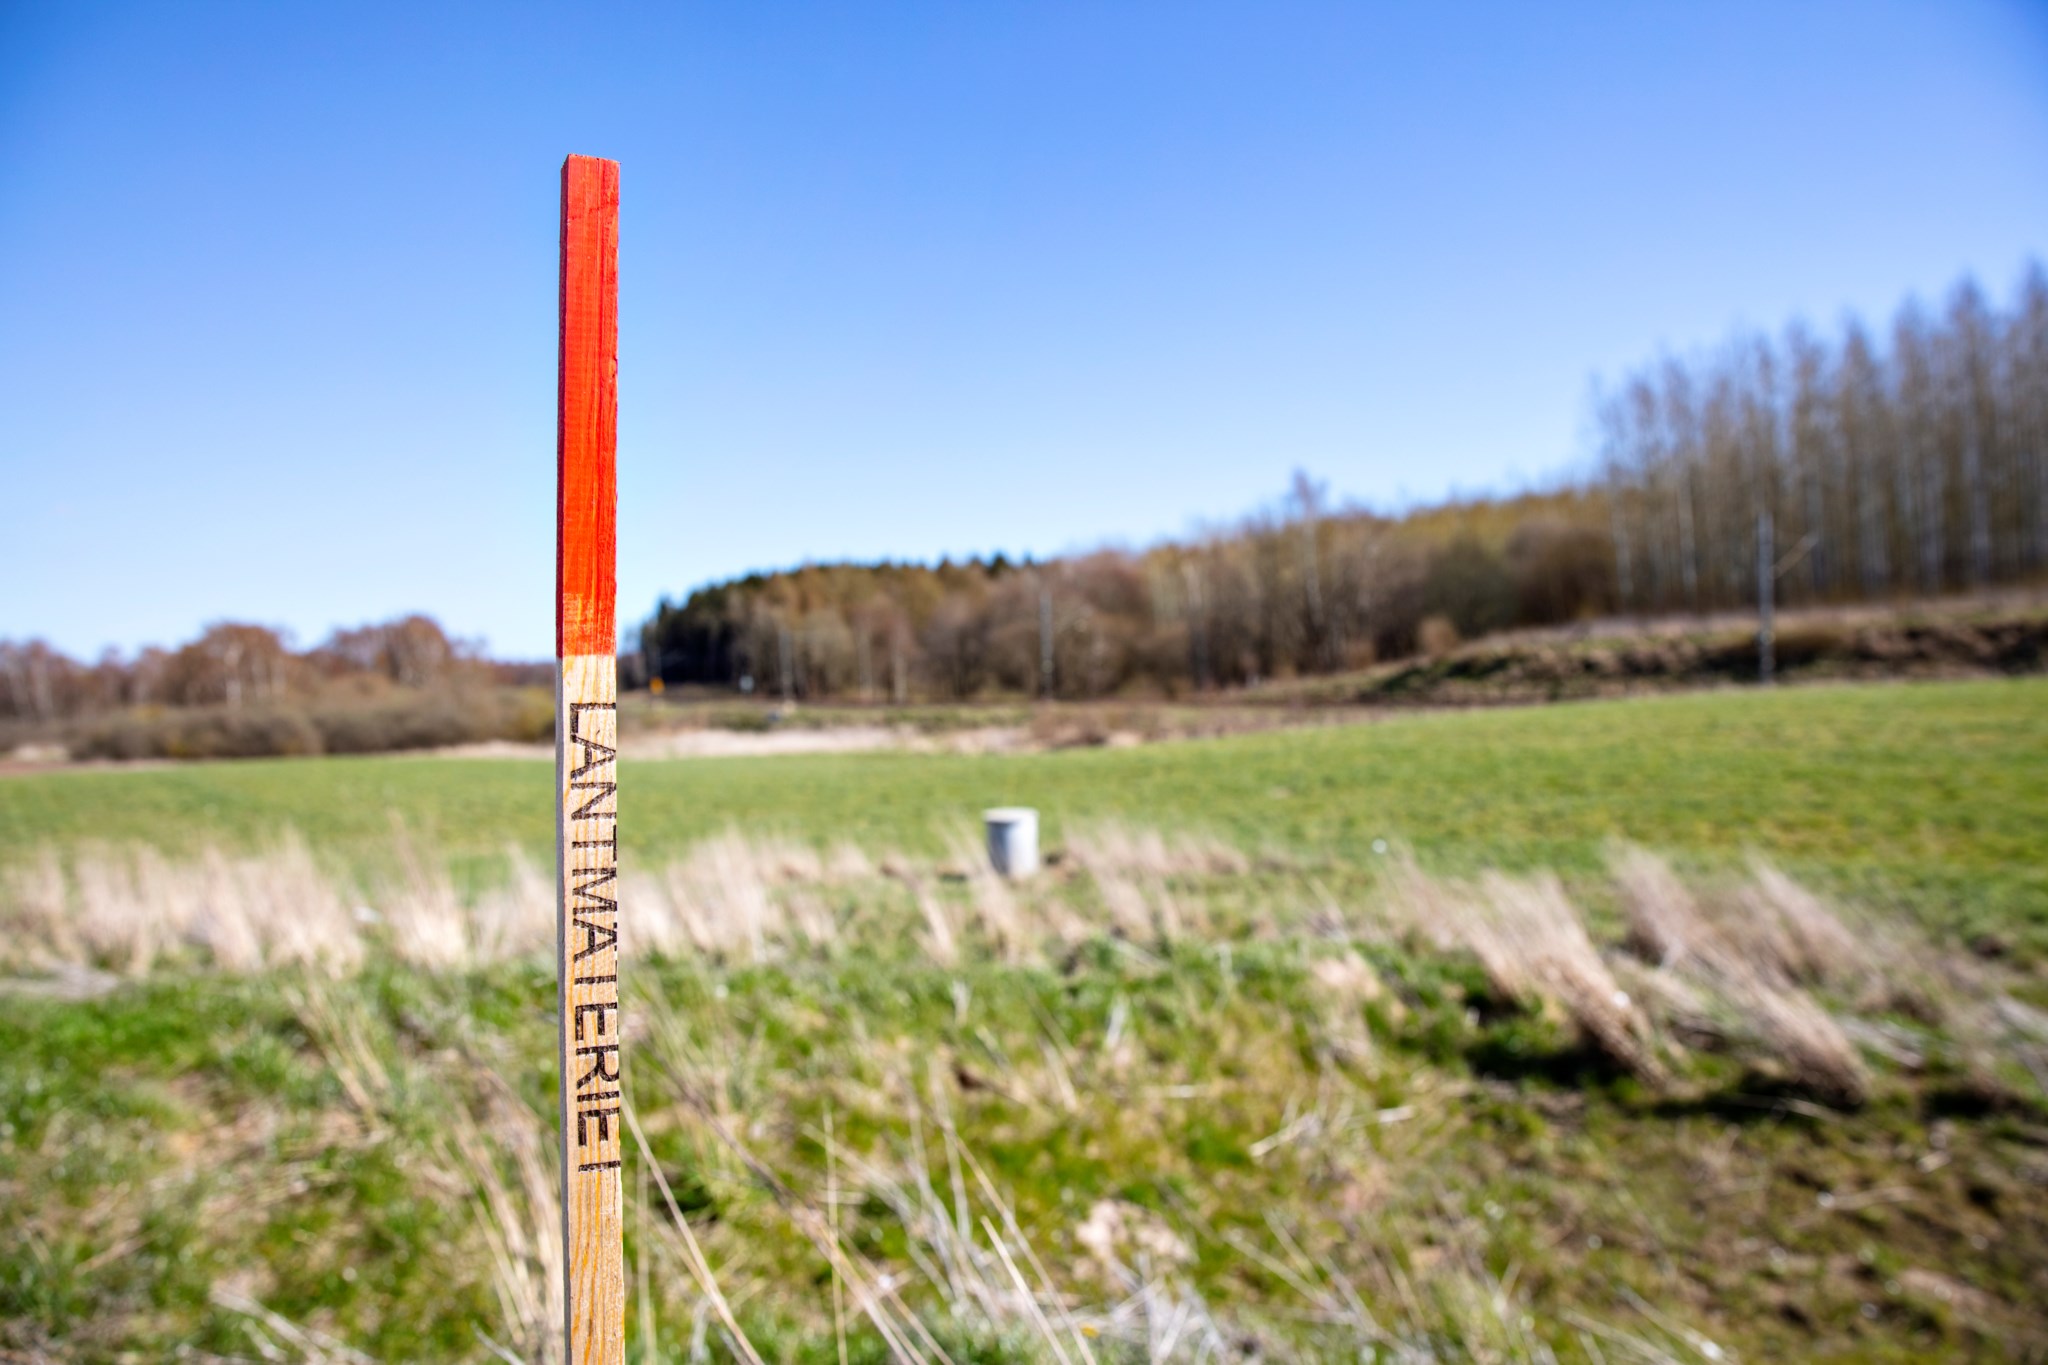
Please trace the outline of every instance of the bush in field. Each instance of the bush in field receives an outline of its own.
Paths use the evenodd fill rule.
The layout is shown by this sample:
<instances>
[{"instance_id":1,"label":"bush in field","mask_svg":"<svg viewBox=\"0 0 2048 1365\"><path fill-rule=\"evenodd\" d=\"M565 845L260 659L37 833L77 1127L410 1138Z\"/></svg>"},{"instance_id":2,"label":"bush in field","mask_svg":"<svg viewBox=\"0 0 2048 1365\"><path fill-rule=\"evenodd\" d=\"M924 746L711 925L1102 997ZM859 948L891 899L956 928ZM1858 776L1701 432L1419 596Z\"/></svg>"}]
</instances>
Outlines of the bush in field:
<instances>
[{"instance_id":1,"label":"bush in field","mask_svg":"<svg viewBox=\"0 0 2048 1365\"><path fill-rule=\"evenodd\" d=\"M92 727L70 746L76 757L120 759L196 759L304 755L322 753L321 736L303 712L287 707L264 706L244 708L166 709L150 708L119 715Z\"/></svg>"},{"instance_id":2,"label":"bush in field","mask_svg":"<svg viewBox=\"0 0 2048 1365\"><path fill-rule=\"evenodd\" d=\"M312 716L326 753L365 753L438 747L469 742L488 737L475 714L454 697L429 696L360 706L322 710Z\"/></svg>"},{"instance_id":3,"label":"bush in field","mask_svg":"<svg viewBox=\"0 0 2048 1365\"><path fill-rule=\"evenodd\" d=\"M496 739L529 742L547 739L552 735L553 714L550 699L538 689L497 689L486 692L418 694L355 706L322 708L311 715L327 753L364 753L426 748Z\"/></svg>"},{"instance_id":4,"label":"bush in field","mask_svg":"<svg viewBox=\"0 0 2048 1365\"><path fill-rule=\"evenodd\" d=\"M199 759L369 753L429 748L498 739L525 742L544 740L552 735L553 713L548 693L536 688L492 688L458 692L394 691L365 699L234 707L137 708L92 723L75 733L68 746L75 757L114 759Z\"/></svg>"}]
</instances>

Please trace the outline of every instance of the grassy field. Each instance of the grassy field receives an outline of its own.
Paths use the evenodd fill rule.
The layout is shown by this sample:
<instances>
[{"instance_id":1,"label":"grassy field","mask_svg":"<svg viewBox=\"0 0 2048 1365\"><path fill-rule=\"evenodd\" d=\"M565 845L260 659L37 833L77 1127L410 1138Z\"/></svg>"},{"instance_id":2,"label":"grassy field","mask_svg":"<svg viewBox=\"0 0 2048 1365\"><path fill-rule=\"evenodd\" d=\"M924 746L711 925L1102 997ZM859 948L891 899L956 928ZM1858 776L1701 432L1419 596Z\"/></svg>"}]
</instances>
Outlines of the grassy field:
<instances>
[{"instance_id":1,"label":"grassy field","mask_svg":"<svg viewBox=\"0 0 2048 1365\"><path fill-rule=\"evenodd\" d=\"M1745 692L1399 719L1182 744L999 757L884 754L628 764L623 781L633 1101L652 1155L628 1170L633 1360L1619 1360L2048 1358L2048 684L2033 681ZM0 1350L24 1359L550 1360L552 1100L548 768L536 762L393 757L64 772L0 780ZM976 863L971 822L983 805L1037 804L1058 863L1028 885L1004 885Z\"/></svg>"},{"instance_id":2,"label":"grassy field","mask_svg":"<svg viewBox=\"0 0 2048 1365\"><path fill-rule=\"evenodd\" d=\"M1405 842L1430 866L1597 870L1607 841L1623 837L1685 858L1729 859L1755 849L1841 889L1899 901L1947 931L1999 933L2048 944L2048 681L2022 681L1706 693L1627 702L1397 717L1369 724L1278 732L1206 743L1009 756L857 754L624 765L622 838L627 859L661 859L722 828L930 852L945 829L999 803L1041 807L1054 842L1065 822L1117 817L1218 833L1247 848L1269 845L1343 864L1365 865L1374 839ZM143 841L178 850L213 842L248 848L294 828L330 858L369 859L388 847L394 819L451 857L492 860L509 841L544 856L551 840L548 769L540 763L395 757L61 772L0 782L0 862L50 843Z\"/></svg>"}]
</instances>

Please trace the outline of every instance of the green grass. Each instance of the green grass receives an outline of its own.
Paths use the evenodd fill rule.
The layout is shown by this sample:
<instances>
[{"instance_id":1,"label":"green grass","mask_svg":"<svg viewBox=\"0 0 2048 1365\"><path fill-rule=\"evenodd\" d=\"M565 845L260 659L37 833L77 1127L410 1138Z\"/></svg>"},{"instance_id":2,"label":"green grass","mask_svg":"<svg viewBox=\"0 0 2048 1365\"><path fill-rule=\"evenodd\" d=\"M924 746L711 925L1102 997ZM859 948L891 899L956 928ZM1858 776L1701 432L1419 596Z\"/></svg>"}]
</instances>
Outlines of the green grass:
<instances>
[{"instance_id":1,"label":"green grass","mask_svg":"<svg viewBox=\"0 0 2048 1365\"><path fill-rule=\"evenodd\" d=\"M2039 1167L2039 1110L1953 1116L1944 1075L1890 1077L1861 1114L1813 1118L1742 1094L1738 1070L1710 1059L1705 1096L1666 1102L1566 1047L1552 1022L1502 1006L1469 965L1373 949L1374 965L1405 1006L1373 1005L1351 1020L1317 994L1308 969L1330 946L1296 940L1244 944L1229 961L1194 943L1152 959L1101 950L1058 969L976 961L954 968L863 947L748 967L669 959L639 964L627 1005L644 1028L630 1082L659 1161L769 1359L835 1360L821 1264L770 1196L695 1114L721 1111L783 1182L815 1201L828 1187L822 1131L896 1178L917 1158L949 1202L937 1125L948 1114L1060 1281L1100 1301L1075 1232L1098 1200L1117 1200L1180 1231L1191 1259L1173 1275L1289 1359L1357 1359L1356 1340L1312 1325L1296 1278L1272 1272L1293 1241L1361 1286L1383 1324L1430 1330L1444 1359L1522 1359L1452 1299L1511 1284L1516 1311L1569 1360L1596 1359L1571 1327L1577 1314L1673 1345L1635 1303L1756 1359L1832 1353L1898 1361L1992 1351L1997 1328L1947 1311L1914 1270L1998 1299L1998 1321L2038 1335L2044 1194L2026 1175ZM245 1359L251 1328L212 1295L216 1284L246 1284L264 1307L390 1360L478 1360L476 1330L508 1335L490 1293L473 1174L441 1141L453 1114L483 1109L476 1058L496 1069L524 1099L533 1140L552 1111L552 977L543 964L440 976L383 968L325 988L287 972L241 981L204 976L131 986L92 1004L11 1000L0 1029L0 1339L77 1360L164 1359L179 1342ZM634 1213L627 1224L630 1264L651 1257L662 1335L677 1360L694 1311L681 1264ZM849 1242L883 1263L906 1266L906 1222L873 1192L845 1209ZM353 1104L330 1064L350 1050L372 1105ZM324 988L352 1032L342 1037L300 1001ZM1044 1057L1056 1038L1078 1100L1063 1105ZM1259 1150L1309 1110L1333 1114L1331 1125ZM977 1347L981 1360L1048 1360L1027 1342ZM1878 1192L1869 1206L1831 1215L1819 1195ZM1363 1027L1374 1042L1340 1061L1331 1041ZM1106 1042L1121 1004L1134 1042L1119 1056ZM936 1296L912 1286L911 1299L945 1332ZM1384 1127L1342 1124L1376 1109L1407 1115ZM1396 1273L1419 1286L1419 1309L1394 1289Z\"/></svg>"},{"instance_id":2,"label":"green grass","mask_svg":"<svg viewBox=\"0 0 2048 1365\"><path fill-rule=\"evenodd\" d=\"M720 827L928 850L942 822L968 820L988 804L1031 804L1043 809L1052 841L1065 822L1118 816L1153 826L1207 828L1253 848L1268 843L1341 863L1363 864L1374 839L1405 841L1434 866L1543 866L1588 873L1617 836L1705 862L1761 851L1834 888L1907 905L1936 927L1966 935L1995 928L2035 948L2048 943L2048 680L1733 691L1621 702L1433 715L1194 742L1009 757L888 753L624 763L622 833L627 858L660 859ZM420 757L258 761L138 771L78 771L0 780L0 861L47 841L142 840L177 850L207 842L258 843L289 825L333 858L372 858L388 846L393 819L453 857L491 858L509 841L545 855L551 838L550 775L541 763Z\"/></svg>"},{"instance_id":3,"label":"green grass","mask_svg":"<svg viewBox=\"0 0 2048 1365\"><path fill-rule=\"evenodd\" d=\"M886 754L626 764L625 855L650 865L722 826L932 854L942 828L997 802L1040 805L1051 830L1106 817L1288 851L1239 874L1178 876L1172 894L1210 912L1210 934L1138 945L1103 936L1010 962L979 950L946 967L921 948L911 888L891 879L779 889L824 902L841 936L765 954L636 959L626 984L635 1040L628 1081L659 1161L768 1360L837 1361L824 1265L704 1116L720 1114L782 1182L814 1202L827 1187L824 1124L871 1172L843 1210L850 1243L899 1271L930 1255L883 1188L917 1170L953 1201L940 1125L949 1119L1077 1302L1114 1303L1124 1291L1092 1277L1076 1230L1108 1199L1176 1231L1189 1257L1171 1276L1278 1358L1359 1358L1359 1337L1314 1315L1299 1282L1354 1283L1379 1319L1446 1359L1530 1359L1521 1330L1572 1360L1629 1357L1586 1348L1589 1329L1649 1337L1684 1359L1690 1329L1750 1358L1917 1359L2041 1351L2048 1337L2048 1100L2015 1056L1984 1057L1982 999L1824 1001L1914 1042L1918 1063L1873 1054L1871 1101L1853 1114L1816 1108L1735 1048L1694 1040L1673 1051L1682 1080L1663 1093L1601 1061L1554 1013L1502 999L1471 957L1384 935L1347 941L1311 921L1324 885L1342 897L1373 875L1375 839L1403 840L1439 868L1558 868L1595 904L1607 841L1622 836L1712 867L1756 852L1957 936L1994 928L2024 951L1957 977L2038 1000L2048 928L2048 683L2032 681L1723 693L1544 709L1435 715L1144 748L998 757ZM293 970L238 977L181 964L87 1000L0 993L0 1350L84 1361L262 1354L261 1331L219 1296L223 1285L385 1360L476 1360L508 1330L479 1231L483 1178L451 1137L468 1115L508 1174L515 1136L541 1143L554 1110L553 972L531 960L436 974L379 960L338 982ZM550 836L548 766L530 761L304 759L0 779L0 867L50 844L256 845L291 827L338 864L388 858L395 819L427 850L486 868L508 841L545 858ZM664 1359L683 1359L697 1306L679 1258L630 1183L629 1262L649 1264ZM1044 1351L948 1314L930 1282L905 1290L959 1361L1045 1359ZM1385 993L1334 994L1317 965L1358 952ZM1067 862L1022 894L1090 905L1089 877ZM920 885L962 904L968 887L925 864ZM873 1334L856 1332L851 1358L879 1359ZM1534 1325L1502 1328L1494 1296Z\"/></svg>"}]
</instances>

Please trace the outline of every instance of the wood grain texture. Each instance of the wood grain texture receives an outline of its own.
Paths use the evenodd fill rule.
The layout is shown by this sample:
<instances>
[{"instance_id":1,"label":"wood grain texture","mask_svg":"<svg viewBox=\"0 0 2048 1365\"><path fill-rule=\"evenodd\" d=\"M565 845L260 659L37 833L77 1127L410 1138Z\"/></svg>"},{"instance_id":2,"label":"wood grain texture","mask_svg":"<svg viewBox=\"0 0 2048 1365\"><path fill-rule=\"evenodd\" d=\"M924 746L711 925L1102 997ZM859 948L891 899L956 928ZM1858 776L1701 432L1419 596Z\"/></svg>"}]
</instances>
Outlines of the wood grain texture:
<instances>
[{"instance_id":1,"label":"wood grain texture","mask_svg":"<svg viewBox=\"0 0 2048 1365\"><path fill-rule=\"evenodd\" d=\"M615 161L571 155L562 170L558 399L557 656L612 654L616 645L616 420L619 167Z\"/></svg>"},{"instance_id":2,"label":"wood grain texture","mask_svg":"<svg viewBox=\"0 0 2048 1365\"><path fill-rule=\"evenodd\" d=\"M623 1365L625 1286L622 1254L623 1032L619 1006L619 940L617 837L617 669L613 654L564 657L559 663L557 724L559 1029L561 1077L561 1139L568 1365Z\"/></svg>"},{"instance_id":3,"label":"wood grain texture","mask_svg":"<svg viewBox=\"0 0 2048 1365\"><path fill-rule=\"evenodd\" d=\"M623 1030L619 1010L619 934L617 889L616 422L618 166L615 162L572 155L562 170L558 424L557 623L557 831L560 1108L567 1365L623 1365L625 1356L623 1252Z\"/></svg>"}]
</instances>

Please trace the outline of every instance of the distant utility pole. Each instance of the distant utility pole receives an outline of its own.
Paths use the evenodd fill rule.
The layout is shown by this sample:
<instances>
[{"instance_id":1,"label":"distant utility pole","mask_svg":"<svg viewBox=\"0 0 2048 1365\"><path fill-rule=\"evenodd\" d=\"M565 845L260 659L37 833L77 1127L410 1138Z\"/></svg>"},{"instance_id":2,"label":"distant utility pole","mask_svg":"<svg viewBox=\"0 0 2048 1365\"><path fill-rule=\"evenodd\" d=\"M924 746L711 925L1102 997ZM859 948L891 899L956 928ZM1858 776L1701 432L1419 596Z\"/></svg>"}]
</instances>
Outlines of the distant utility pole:
<instances>
[{"instance_id":1,"label":"distant utility pole","mask_svg":"<svg viewBox=\"0 0 2048 1365\"><path fill-rule=\"evenodd\" d=\"M1054 655L1053 602L1050 588L1041 582L1039 597L1040 677L1041 693L1046 700L1051 700L1054 692Z\"/></svg>"},{"instance_id":2,"label":"distant utility pole","mask_svg":"<svg viewBox=\"0 0 2048 1365\"><path fill-rule=\"evenodd\" d=\"M1774 590L1776 577L1774 523L1769 507L1760 507L1757 513L1756 533L1759 613L1758 647L1759 653L1758 678L1760 685L1773 685L1775 671Z\"/></svg>"},{"instance_id":3,"label":"distant utility pole","mask_svg":"<svg viewBox=\"0 0 2048 1365\"><path fill-rule=\"evenodd\" d=\"M1774 518L1768 507L1758 509L1756 529L1759 618L1758 642L1759 654L1758 679L1761 686L1773 684L1776 670L1774 617L1776 580L1794 567L1821 543L1818 531L1808 532L1781 560L1776 558Z\"/></svg>"}]
</instances>

